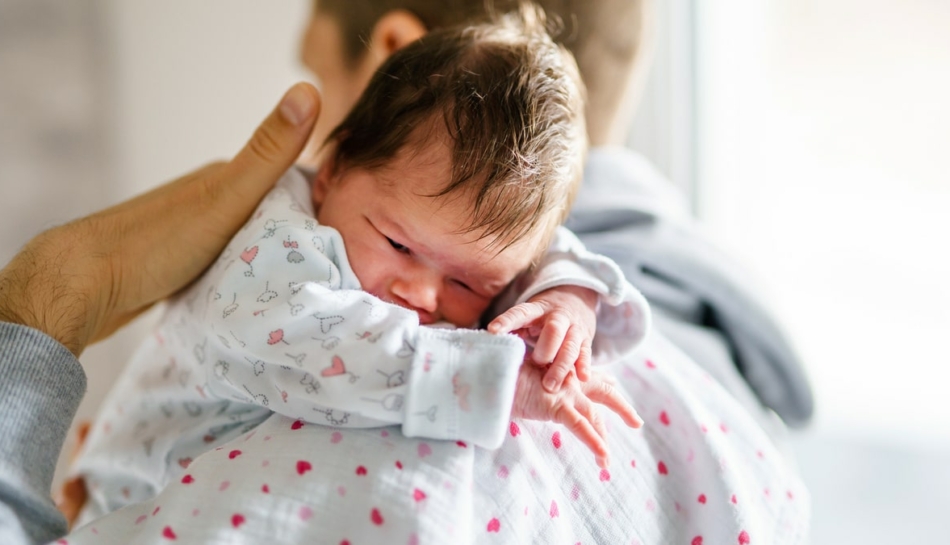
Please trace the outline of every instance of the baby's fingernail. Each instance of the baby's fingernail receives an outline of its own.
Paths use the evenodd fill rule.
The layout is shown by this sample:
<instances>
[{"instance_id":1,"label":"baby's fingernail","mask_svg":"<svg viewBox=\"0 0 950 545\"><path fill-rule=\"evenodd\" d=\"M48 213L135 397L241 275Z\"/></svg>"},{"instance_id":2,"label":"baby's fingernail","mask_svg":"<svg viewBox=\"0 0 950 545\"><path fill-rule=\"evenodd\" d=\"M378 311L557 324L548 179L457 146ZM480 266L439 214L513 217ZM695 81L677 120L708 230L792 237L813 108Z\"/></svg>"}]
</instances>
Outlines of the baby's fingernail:
<instances>
[{"instance_id":1,"label":"baby's fingernail","mask_svg":"<svg viewBox=\"0 0 950 545\"><path fill-rule=\"evenodd\" d=\"M283 117L294 126L299 125L312 116L316 105L312 94L306 90L302 84L297 84L288 91L284 96L280 105L280 111Z\"/></svg>"},{"instance_id":2,"label":"baby's fingernail","mask_svg":"<svg viewBox=\"0 0 950 545\"><path fill-rule=\"evenodd\" d=\"M557 381L553 377L549 377L544 379L543 384L544 388L549 392L553 393L556 389L557 385Z\"/></svg>"},{"instance_id":3,"label":"baby's fingernail","mask_svg":"<svg viewBox=\"0 0 950 545\"><path fill-rule=\"evenodd\" d=\"M640 415L635 411L633 411L633 420L635 425L632 427L638 428L643 426L644 425L644 421Z\"/></svg>"}]
</instances>

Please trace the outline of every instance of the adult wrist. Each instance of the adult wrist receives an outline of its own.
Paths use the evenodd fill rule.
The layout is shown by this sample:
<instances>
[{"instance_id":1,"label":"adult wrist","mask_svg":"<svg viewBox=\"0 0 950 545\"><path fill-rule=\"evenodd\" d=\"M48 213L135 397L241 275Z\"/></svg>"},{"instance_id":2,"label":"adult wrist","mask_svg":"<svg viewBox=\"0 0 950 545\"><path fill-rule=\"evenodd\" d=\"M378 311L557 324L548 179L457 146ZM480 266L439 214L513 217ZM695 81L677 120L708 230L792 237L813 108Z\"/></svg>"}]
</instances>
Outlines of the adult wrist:
<instances>
[{"instance_id":1,"label":"adult wrist","mask_svg":"<svg viewBox=\"0 0 950 545\"><path fill-rule=\"evenodd\" d=\"M87 273L77 273L74 246L47 232L34 239L0 272L0 321L26 326L40 331L58 341L77 357L82 351L90 338L89 297L84 295L83 284L97 281Z\"/></svg>"}]
</instances>

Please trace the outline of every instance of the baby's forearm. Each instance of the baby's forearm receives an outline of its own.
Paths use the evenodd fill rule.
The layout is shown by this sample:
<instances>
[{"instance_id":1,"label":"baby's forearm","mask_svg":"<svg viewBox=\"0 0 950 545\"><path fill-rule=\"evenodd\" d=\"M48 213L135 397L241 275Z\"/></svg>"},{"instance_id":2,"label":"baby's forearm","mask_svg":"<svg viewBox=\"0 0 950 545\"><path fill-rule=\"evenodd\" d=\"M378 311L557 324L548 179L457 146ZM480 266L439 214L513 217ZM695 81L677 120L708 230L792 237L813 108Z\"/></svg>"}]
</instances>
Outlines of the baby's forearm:
<instances>
[{"instance_id":1,"label":"baby's forearm","mask_svg":"<svg viewBox=\"0 0 950 545\"><path fill-rule=\"evenodd\" d=\"M357 290L332 291L310 285L306 297L296 297L288 307L303 305L298 317L282 316L278 305L272 318L267 313L255 321L243 319L236 313L213 324L219 341L214 345L216 365L211 393L219 396L236 398L266 406L275 412L317 424L360 427L401 424L406 435L465 440L485 446L498 444L508 419L517 367L523 357L524 345L520 339L469 330L441 330L419 326L415 313L383 302ZM220 339L232 338L226 347Z\"/></svg>"}]
</instances>

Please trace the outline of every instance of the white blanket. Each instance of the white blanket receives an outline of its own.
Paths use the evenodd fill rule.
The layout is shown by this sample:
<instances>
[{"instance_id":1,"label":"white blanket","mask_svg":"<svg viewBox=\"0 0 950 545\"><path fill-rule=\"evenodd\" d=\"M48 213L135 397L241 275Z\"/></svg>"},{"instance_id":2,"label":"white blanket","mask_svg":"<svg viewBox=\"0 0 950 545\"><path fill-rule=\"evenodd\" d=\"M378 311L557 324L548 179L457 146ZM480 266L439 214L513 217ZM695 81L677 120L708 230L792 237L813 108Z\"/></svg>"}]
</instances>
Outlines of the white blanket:
<instances>
[{"instance_id":1,"label":"white blanket","mask_svg":"<svg viewBox=\"0 0 950 545\"><path fill-rule=\"evenodd\" d=\"M592 455L559 425L513 420L501 449L490 451L462 443L408 439L395 428L345 430L304 424L275 414L251 432L195 459L182 477L151 500L123 509L82 527L65 539L65 543L208 543L447 544L479 543L688 544L789 544L806 542L810 500L796 473L762 430L719 384L660 336L652 335L637 356L610 368L647 423L643 430L631 430L607 413L612 464L606 472L596 467Z\"/></svg>"}]
</instances>

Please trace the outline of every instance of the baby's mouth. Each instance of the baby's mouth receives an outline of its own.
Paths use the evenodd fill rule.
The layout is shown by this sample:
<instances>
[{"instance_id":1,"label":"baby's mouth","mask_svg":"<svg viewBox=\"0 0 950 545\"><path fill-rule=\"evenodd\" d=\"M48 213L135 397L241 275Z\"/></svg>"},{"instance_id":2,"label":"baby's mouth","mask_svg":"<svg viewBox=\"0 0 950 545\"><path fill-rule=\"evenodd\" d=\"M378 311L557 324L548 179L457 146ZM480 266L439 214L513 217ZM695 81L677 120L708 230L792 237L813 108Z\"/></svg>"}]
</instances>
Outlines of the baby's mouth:
<instances>
[{"instance_id":1,"label":"baby's mouth","mask_svg":"<svg viewBox=\"0 0 950 545\"><path fill-rule=\"evenodd\" d=\"M435 314L428 311L416 308L403 299L397 296L383 296L372 294L386 302L406 309L414 312L418 315L420 324L423 325L429 325L438 321Z\"/></svg>"}]
</instances>

